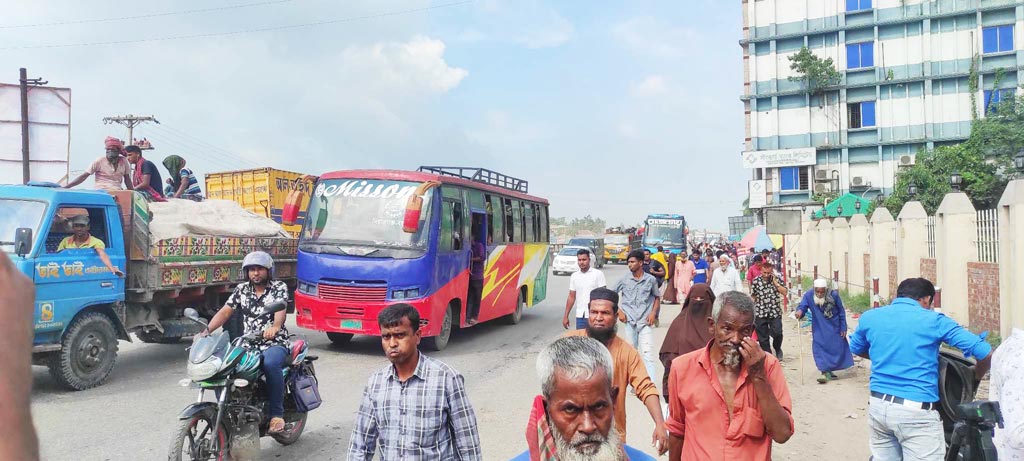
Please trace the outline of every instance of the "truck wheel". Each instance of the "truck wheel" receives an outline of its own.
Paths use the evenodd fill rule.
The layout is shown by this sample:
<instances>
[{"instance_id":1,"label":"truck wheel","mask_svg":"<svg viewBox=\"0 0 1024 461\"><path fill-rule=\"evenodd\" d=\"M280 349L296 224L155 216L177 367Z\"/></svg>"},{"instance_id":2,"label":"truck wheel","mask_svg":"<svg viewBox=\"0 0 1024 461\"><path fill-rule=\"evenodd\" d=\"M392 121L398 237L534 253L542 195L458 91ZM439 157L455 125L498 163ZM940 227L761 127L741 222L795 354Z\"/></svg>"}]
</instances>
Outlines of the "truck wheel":
<instances>
[{"instance_id":1,"label":"truck wheel","mask_svg":"<svg viewBox=\"0 0 1024 461\"><path fill-rule=\"evenodd\" d=\"M151 331L135 333L138 339L145 343L164 344L176 344L180 342L181 337L167 337L158 330L153 330Z\"/></svg>"},{"instance_id":2,"label":"truck wheel","mask_svg":"<svg viewBox=\"0 0 1024 461\"><path fill-rule=\"evenodd\" d=\"M350 342L354 335L350 333L345 333L327 332L326 334L328 338L333 344L341 346L346 345Z\"/></svg>"},{"instance_id":3,"label":"truck wheel","mask_svg":"<svg viewBox=\"0 0 1024 461\"><path fill-rule=\"evenodd\" d=\"M521 289L517 297L517 302L516 307L513 313L507 315L502 319L506 324L513 325L519 324L522 318L524 305L524 295Z\"/></svg>"},{"instance_id":4,"label":"truck wheel","mask_svg":"<svg viewBox=\"0 0 1024 461\"><path fill-rule=\"evenodd\" d=\"M433 351L441 351L448 345L452 331L453 317L453 309L451 305L448 305L444 318L442 322L440 333L436 336L428 337L423 339L426 348Z\"/></svg>"},{"instance_id":5,"label":"truck wheel","mask_svg":"<svg viewBox=\"0 0 1024 461\"><path fill-rule=\"evenodd\" d=\"M107 316L97 312L89 312L77 318L68 329L63 338L60 351L52 354L48 365L50 373L59 384L71 390L83 390L98 386L106 380L115 363L118 346L118 341L114 325Z\"/></svg>"}]
</instances>

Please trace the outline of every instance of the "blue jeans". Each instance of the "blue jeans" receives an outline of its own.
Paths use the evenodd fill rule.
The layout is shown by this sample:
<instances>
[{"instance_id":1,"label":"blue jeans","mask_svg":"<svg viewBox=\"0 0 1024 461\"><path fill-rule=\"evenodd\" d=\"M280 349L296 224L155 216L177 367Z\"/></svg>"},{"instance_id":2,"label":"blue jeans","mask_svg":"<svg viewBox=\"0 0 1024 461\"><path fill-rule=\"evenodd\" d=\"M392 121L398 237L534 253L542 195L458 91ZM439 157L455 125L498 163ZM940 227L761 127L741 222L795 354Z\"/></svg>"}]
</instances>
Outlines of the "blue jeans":
<instances>
[{"instance_id":1,"label":"blue jeans","mask_svg":"<svg viewBox=\"0 0 1024 461\"><path fill-rule=\"evenodd\" d=\"M582 317L584 318L576 318L576 328L577 330L581 329L585 329L587 328L589 319L586 317Z\"/></svg>"},{"instance_id":2,"label":"blue jeans","mask_svg":"<svg viewBox=\"0 0 1024 461\"><path fill-rule=\"evenodd\" d=\"M283 417L284 413L283 403L285 388L284 377L282 371L289 357L289 352L284 346L273 346L262 352L262 365L267 385L267 391L270 404L270 417Z\"/></svg>"},{"instance_id":3,"label":"blue jeans","mask_svg":"<svg viewBox=\"0 0 1024 461\"><path fill-rule=\"evenodd\" d=\"M640 355L650 378L654 383L657 364L653 347L653 328L645 324L640 324L635 326L629 323L622 322L624 336Z\"/></svg>"},{"instance_id":4,"label":"blue jeans","mask_svg":"<svg viewBox=\"0 0 1024 461\"><path fill-rule=\"evenodd\" d=\"M871 397L869 403L870 447L873 461L942 461L945 456L945 446L944 431L938 411L917 409Z\"/></svg>"}]
</instances>

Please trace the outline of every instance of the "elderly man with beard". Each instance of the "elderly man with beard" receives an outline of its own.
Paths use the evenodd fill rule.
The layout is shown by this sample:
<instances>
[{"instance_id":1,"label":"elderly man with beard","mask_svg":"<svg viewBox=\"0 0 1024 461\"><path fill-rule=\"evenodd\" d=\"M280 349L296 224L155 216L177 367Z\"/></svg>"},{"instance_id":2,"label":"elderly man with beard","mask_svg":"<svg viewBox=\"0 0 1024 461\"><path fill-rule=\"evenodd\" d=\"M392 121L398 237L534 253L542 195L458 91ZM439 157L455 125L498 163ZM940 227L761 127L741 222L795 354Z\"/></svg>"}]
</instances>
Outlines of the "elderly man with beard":
<instances>
[{"instance_id":1,"label":"elderly man with beard","mask_svg":"<svg viewBox=\"0 0 1024 461\"><path fill-rule=\"evenodd\" d=\"M636 396L647 408L655 424L655 430L651 440L659 449L659 453L664 453L668 446L667 431L657 389L647 372L640 354L627 342L617 335L618 297L617 293L607 288L602 287L591 290L590 295L588 326L583 330L576 330L566 333L565 337L578 336L586 336L596 340L603 344L611 354L614 366L612 380L615 387L622 390L615 398L616 405L614 413L616 426L622 440L626 440L626 411L625 402L627 385L633 387Z\"/></svg>"},{"instance_id":2,"label":"elderly man with beard","mask_svg":"<svg viewBox=\"0 0 1024 461\"><path fill-rule=\"evenodd\" d=\"M806 292L796 310L796 319L802 319L807 311L811 311L811 320L813 327L813 341L812 346L813 356L817 367L823 375L816 380L820 385L837 378L833 371L846 369L853 366L853 359L847 339L847 325L844 306L841 299L836 291L827 289L826 279L820 278L814 281L814 290Z\"/></svg>"},{"instance_id":3,"label":"elderly man with beard","mask_svg":"<svg viewBox=\"0 0 1024 461\"><path fill-rule=\"evenodd\" d=\"M513 461L653 461L653 458L623 443L623 439L616 427L617 423L614 417L617 395L623 391L614 385L613 378L615 370L611 353L597 340L576 335L560 338L542 350L537 359L537 370L543 393L535 398L526 430L528 450L513 459Z\"/></svg>"},{"instance_id":4,"label":"elderly man with beard","mask_svg":"<svg viewBox=\"0 0 1024 461\"><path fill-rule=\"evenodd\" d=\"M751 337L754 329L754 305L750 297L740 292L728 291L717 296L707 323L714 336L706 347L676 358L672 363L668 386L670 415L667 424L670 435L670 460L770 460L772 442L785 443L793 434L792 402L780 362L774 357L765 353Z\"/></svg>"}]
</instances>

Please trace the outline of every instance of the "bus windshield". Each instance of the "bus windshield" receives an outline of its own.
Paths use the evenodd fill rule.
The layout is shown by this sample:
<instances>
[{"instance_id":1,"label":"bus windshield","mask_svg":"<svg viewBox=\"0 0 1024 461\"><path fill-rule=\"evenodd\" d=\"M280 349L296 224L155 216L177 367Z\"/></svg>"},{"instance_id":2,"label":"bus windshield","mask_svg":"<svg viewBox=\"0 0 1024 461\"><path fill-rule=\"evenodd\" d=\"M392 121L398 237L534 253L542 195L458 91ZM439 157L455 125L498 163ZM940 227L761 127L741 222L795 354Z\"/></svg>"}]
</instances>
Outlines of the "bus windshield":
<instances>
[{"instance_id":1,"label":"bus windshield","mask_svg":"<svg viewBox=\"0 0 1024 461\"><path fill-rule=\"evenodd\" d=\"M414 233L403 232L403 221L408 200L420 183L404 181L365 179L337 179L320 181L311 196L301 237L303 250L307 251L377 257L413 257L426 251L429 240L430 193L424 197L419 229Z\"/></svg>"},{"instance_id":2,"label":"bus windshield","mask_svg":"<svg viewBox=\"0 0 1024 461\"><path fill-rule=\"evenodd\" d=\"M648 227L644 242L648 245L679 246L683 245L683 221L671 219L652 219L648 221Z\"/></svg>"},{"instance_id":3,"label":"bus windshield","mask_svg":"<svg viewBox=\"0 0 1024 461\"><path fill-rule=\"evenodd\" d=\"M0 200L0 215L6 218L0 222L0 247L2 251L10 253L14 251L14 244L15 236L17 228L27 228L32 229L34 235L39 235L38 228L41 222L47 205L42 202L22 200Z\"/></svg>"}]
</instances>

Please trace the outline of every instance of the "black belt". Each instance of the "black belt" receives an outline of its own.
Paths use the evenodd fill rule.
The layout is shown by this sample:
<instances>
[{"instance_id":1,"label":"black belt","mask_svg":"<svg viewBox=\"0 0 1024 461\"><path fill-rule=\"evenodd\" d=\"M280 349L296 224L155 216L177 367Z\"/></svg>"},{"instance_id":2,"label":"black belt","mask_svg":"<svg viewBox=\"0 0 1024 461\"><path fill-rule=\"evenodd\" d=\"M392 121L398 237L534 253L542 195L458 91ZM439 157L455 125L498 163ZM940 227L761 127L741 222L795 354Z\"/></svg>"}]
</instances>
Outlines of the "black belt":
<instances>
[{"instance_id":1,"label":"black belt","mask_svg":"<svg viewBox=\"0 0 1024 461\"><path fill-rule=\"evenodd\" d=\"M909 400L899 397L874 391L871 391L871 396L889 402L913 408L919 408L925 410L936 410L938 406L938 402L918 402Z\"/></svg>"}]
</instances>

